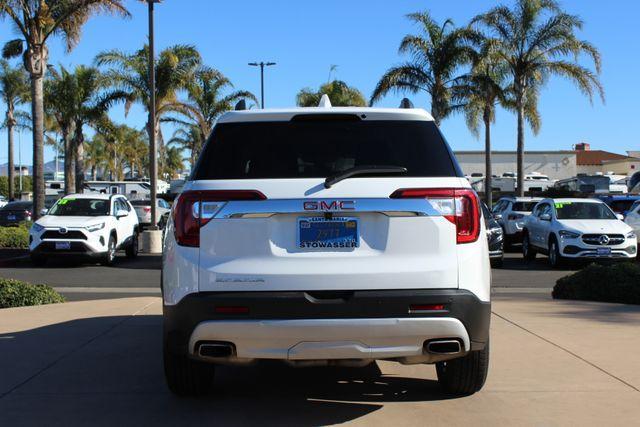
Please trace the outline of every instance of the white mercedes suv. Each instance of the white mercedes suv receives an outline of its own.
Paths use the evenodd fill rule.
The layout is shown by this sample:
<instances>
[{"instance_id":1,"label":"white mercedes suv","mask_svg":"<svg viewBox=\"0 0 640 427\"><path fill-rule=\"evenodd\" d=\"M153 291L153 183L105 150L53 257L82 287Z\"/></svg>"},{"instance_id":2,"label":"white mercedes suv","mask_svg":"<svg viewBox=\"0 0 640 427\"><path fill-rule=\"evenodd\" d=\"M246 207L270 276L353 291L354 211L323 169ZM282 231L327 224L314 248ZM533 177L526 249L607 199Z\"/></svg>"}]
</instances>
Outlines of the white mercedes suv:
<instances>
[{"instance_id":1,"label":"white mercedes suv","mask_svg":"<svg viewBox=\"0 0 640 427\"><path fill-rule=\"evenodd\" d=\"M191 177L173 207L164 242L162 281L164 324L164 365L167 384L175 394L203 394L211 387L215 364L244 363L264 359L275 359L302 366L311 365L367 364L379 358L407 364L435 363L440 384L449 392L471 394L483 387L489 366L490 270L487 242L478 200L431 116L422 109L317 108L228 112L219 119L200 156Z\"/></svg>"},{"instance_id":2,"label":"white mercedes suv","mask_svg":"<svg viewBox=\"0 0 640 427\"><path fill-rule=\"evenodd\" d=\"M125 249L128 257L133 258L138 254L138 221L136 213L125 197L121 195L93 194L73 194L61 198L46 214L33 224L30 230L29 246L32 262L36 265L44 265L49 258L62 256L89 257L97 260L106 265L111 265L114 261L117 249Z\"/></svg>"},{"instance_id":3,"label":"white mercedes suv","mask_svg":"<svg viewBox=\"0 0 640 427\"><path fill-rule=\"evenodd\" d=\"M597 199L581 199L560 198L556 199L544 199L535 206L531 215L526 218L523 231L523 255L526 260L533 260L538 252L548 254L549 264L553 267L559 266L567 259L585 259L628 260L637 257L637 238L632 228L626 224L603 202Z\"/></svg>"}]
</instances>

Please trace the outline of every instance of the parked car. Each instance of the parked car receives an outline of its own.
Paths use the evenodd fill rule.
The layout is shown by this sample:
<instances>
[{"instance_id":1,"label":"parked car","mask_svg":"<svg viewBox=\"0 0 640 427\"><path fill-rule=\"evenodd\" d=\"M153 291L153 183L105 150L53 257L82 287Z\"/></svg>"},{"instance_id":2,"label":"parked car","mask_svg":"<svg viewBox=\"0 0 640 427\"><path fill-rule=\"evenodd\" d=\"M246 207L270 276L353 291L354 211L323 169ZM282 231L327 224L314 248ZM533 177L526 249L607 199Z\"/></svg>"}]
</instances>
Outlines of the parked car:
<instances>
[{"instance_id":1,"label":"parked car","mask_svg":"<svg viewBox=\"0 0 640 427\"><path fill-rule=\"evenodd\" d=\"M503 241L503 230L499 223L495 219L485 203L481 204L483 219L484 219L487 236L491 266L497 268L502 267L504 258Z\"/></svg>"},{"instance_id":2,"label":"parked car","mask_svg":"<svg viewBox=\"0 0 640 427\"><path fill-rule=\"evenodd\" d=\"M134 209L138 217L139 224L143 227L148 227L151 223L151 201L148 199L141 199L137 200L129 200ZM171 209L169 203L162 199L159 198L156 200L157 204L157 225L162 229L166 224L167 219Z\"/></svg>"},{"instance_id":3,"label":"parked car","mask_svg":"<svg viewBox=\"0 0 640 427\"><path fill-rule=\"evenodd\" d=\"M530 214L534 207L543 198L529 197L515 197L514 196L501 198L493 205L492 212L496 220L504 230L504 245L507 250L511 248L513 244L522 243L522 234L525 218Z\"/></svg>"},{"instance_id":4,"label":"parked car","mask_svg":"<svg viewBox=\"0 0 640 427\"><path fill-rule=\"evenodd\" d=\"M17 226L21 223L27 221L31 221L33 210L33 202L29 201L15 201L7 203L4 207L0 208L0 226Z\"/></svg>"},{"instance_id":5,"label":"parked car","mask_svg":"<svg viewBox=\"0 0 640 427\"><path fill-rule=\"evenodd\" d=\"M3 196L0 195L0 208L4 207L7 203L8 205L8 200Z\"/></svg>"},{"instance_id":6,"label":"parked car","mask_svg":"<svg viewBox=\"0 0 640 427\"><path fill-rule=\"evenodd\" d=\"M561 199L545 199L536 205L531 215L527 217L523 232L523 255L526 260L533 260L538 252L548 254L549 263L553 267L560 266L565 259L592 259L625 260L635 258L637 254L637 238L632 228L620 220L621 216L616 215L605 203L596 199L581 199L563 198Z\"/></svg>"},{"instance_id":7,"label":"parked car","mask_svg":"<svg viewBox=\"0 0 640 427\"><path fill-rule=\"evenodd\" d=\"M596 197L601 200L607 204L616 214L622 214L625 218L631 207L636 201L640 200L640 195L606 195Z\"/></svg>"},{"instance_id":8,"label":"parked car","mask_svg":"<svg viewBox=\"0 0 640 427\"><path fill-rule=\"evenodd\" d=\"M629 210L625 219L625 223L631 227L640 239L640 200L637 200L632 206Z\"/></svg>"},{"instance_id":9,"label":"parked car","mask_svg":"<svg viewBox=\"0 0 640 427\"><path fill-rule=\"evenodd\" d=\"M490 288L490 263L479 201L431 116L421 109L331 108L325 95L320 108L232 111L221 116L201 153L191 179L176 200L165 237L162 277L163 303L164 370L169 389L178 394L201 394L210 388L216 363L245 363L252 360L275 359L301 365L367 364L379 358L408 363L435 363L439 382L447 391L468 395L481 389L487 375L489 352Z\"/></svg>"},{"instance_id":10,"label":"parked car","mask_svg":"<svg viewBox=\"0 0 640 427\"><path fill-rule=\"evenodd\" d=\"M37 265L43 265L50 257L65 256L82 256L97 259L106 266L114 263L117 249L125 249L127 257L134 258L138 254L138 236L139 226L137 216L132 207L124 196L103 194L76 194L63 197L50 209L47 215L40 218L31 227L29 248L32 261Z\"/></svg>"}]
</instances>

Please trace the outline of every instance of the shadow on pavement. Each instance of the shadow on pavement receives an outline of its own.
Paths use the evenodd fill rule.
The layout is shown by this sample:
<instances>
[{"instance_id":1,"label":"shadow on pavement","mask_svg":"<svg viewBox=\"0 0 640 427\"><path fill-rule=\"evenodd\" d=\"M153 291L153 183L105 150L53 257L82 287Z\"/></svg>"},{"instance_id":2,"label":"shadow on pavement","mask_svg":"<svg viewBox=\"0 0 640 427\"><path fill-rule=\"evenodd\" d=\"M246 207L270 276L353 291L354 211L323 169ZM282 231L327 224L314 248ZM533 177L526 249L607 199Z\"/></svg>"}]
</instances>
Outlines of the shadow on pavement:
<instances>
[{"instance_id":1,"label":"shadow on pavement","mask_svg":"<svg viewBox=\"0 0 640 427\"><path fill-rule=\"evenodd\" d=\"M0 267L4 268L21 269L60 269L79 268L95 266L100 267L101 265L98 259L74 257L61 257L57 258L53 257L49 258L44 266L34 266L27 255L19 259L14 259L6 261L0 261ZM117 255L113 268L131 269L160 270L162 266L162 255L140 255L134 259L127 258L124 254L119 252Z\"/></svg>"},{"instance_id":2,"label":"shadow on pavement","mask_svg":"<svg viewBox=\"0 0 640 427\"><path fill-rule=\"evenodd\" d=\"M452 397L442 393L434 380L383 375L376 364L361 368L296 368L273 362L241 367L218 367L213 394L199 398L177 398L168 391L164 382L161 352L161 316L117 316L76 320L26 331L0 335L0 411L4 425L134 425L138 424L223 425L255 424L270 425L323 425L341 423L357 419L382 408L386 402L444 400Z\"/></svg>"}]
</instances>

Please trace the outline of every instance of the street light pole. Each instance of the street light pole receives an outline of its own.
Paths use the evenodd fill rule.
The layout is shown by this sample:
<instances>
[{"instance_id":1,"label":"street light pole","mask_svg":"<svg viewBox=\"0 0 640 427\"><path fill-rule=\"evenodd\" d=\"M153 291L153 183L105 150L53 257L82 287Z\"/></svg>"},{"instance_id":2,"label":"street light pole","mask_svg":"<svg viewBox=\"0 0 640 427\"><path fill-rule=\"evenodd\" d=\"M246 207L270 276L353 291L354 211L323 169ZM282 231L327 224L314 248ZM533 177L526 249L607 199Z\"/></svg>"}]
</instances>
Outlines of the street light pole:
<instances>
[{"instance_id":1,"label":"street light pole","mask_svg":"<svg viewBox=\"0 0 640 427\"><path fill-rule=\"evenodd\" d=\"M253 66L258 66L260 67L261 79L261 108L263 109L265 108L264 99L264 67L267 66L272 66L277 64L274 62L264 62L256 63L258 62L253 62L248 64L248 65Z\"/></svg>"},{"instance_id":2,"label":"street light pole","mask_svg":"<svg viewBox=\"0 0 640 427\"><path fill-rule=\"evenodd\" d=\"M157 156L156 119L156 101L155 72L154 26L154 3L160 3L161 0L142 0L148 4L148 21L149 27L148 31L149 39L149 55L148 64L149 86L150 89L148 110L149 114L148 122L149 130L149 149L150 179L151 195L150 193L151 211L151 229L156 230L158 221L157 216L157 169L158 165Z\"/></svg>"}]
</instances>

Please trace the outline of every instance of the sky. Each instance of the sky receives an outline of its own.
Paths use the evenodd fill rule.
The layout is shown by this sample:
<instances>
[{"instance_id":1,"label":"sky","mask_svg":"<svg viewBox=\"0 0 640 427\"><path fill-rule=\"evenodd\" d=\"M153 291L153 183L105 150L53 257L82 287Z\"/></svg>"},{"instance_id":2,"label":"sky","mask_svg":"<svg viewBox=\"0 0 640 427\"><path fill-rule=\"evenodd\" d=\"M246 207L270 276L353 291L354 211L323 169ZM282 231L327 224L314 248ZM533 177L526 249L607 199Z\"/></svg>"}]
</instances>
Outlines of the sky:
<instances>
[{"instance_id":1,"label":"sky","mask_svg":"<svg viewBox=\"0 0 640 427\"><path fill-rule=\"evenodd\" d=\"M156 50L176 44L192 44L198 48L206 64L218 69L232 81L236 89L250 90L259 98L260 88L259 70L246 64L255 61L273 61L278 64L265 71L265 103L267 108L294 106L296 93L303 87L316 88L328 80L330 65L338 65L332 76L358 88L368 99L382 74L390 67L408 59L398 53L398 45L404 35L418 32L419 28L405 18L406 13L428 10L438 22L450 17L458 25L465 25L472 17L499 3L485 0L450 0L446 1L410 0L273 0L269 1L163 0L156 8ZM604 58L601 79L606 92L606 104L595 98L593 105L570 82L552 78L542 92L539 107L542 117L542 128L537 136L527 132L526 145L527 150L564 150L579 142L589 142L592 148L622 153L640 149L638 106L640 84L636 84L640 67L640 29L636 23L640 12L640 2L633 0L614 0L610 3L591 0L561 0L561 5L567 12L579 15L585 22L579 35L597 46ZM129 0L125 2L133 17L127 20L108 16L94 17L85 25L81 42L71 53L66 53L59 38L49 42L51 64L70 66L92 63L97 53L116 48L126 52L137 51L147 40L147 10L145 4L137 0ZM453 150L482 150L484 143L469 132L461 115L446 118L441 128ZM509 112L499 111L492 132L494 150L514 150L516 143L516 117ZM125 118L123 105L117 105L109 112L114 120L141 129L146 121L144 110L138 105ZM31 133L24 132L20 135L22 164L31 164ZM0 44L17 37L8 20L0 23ZM417 107L429 109L428 95L422 93L408 96ZM390 95L375 105L383 107L397 107L403 95ZM6 131L0 131L0 163L6 162ZM53 149L46 147L45 162L54 159Z\"/></svg>"}]
</instances>

